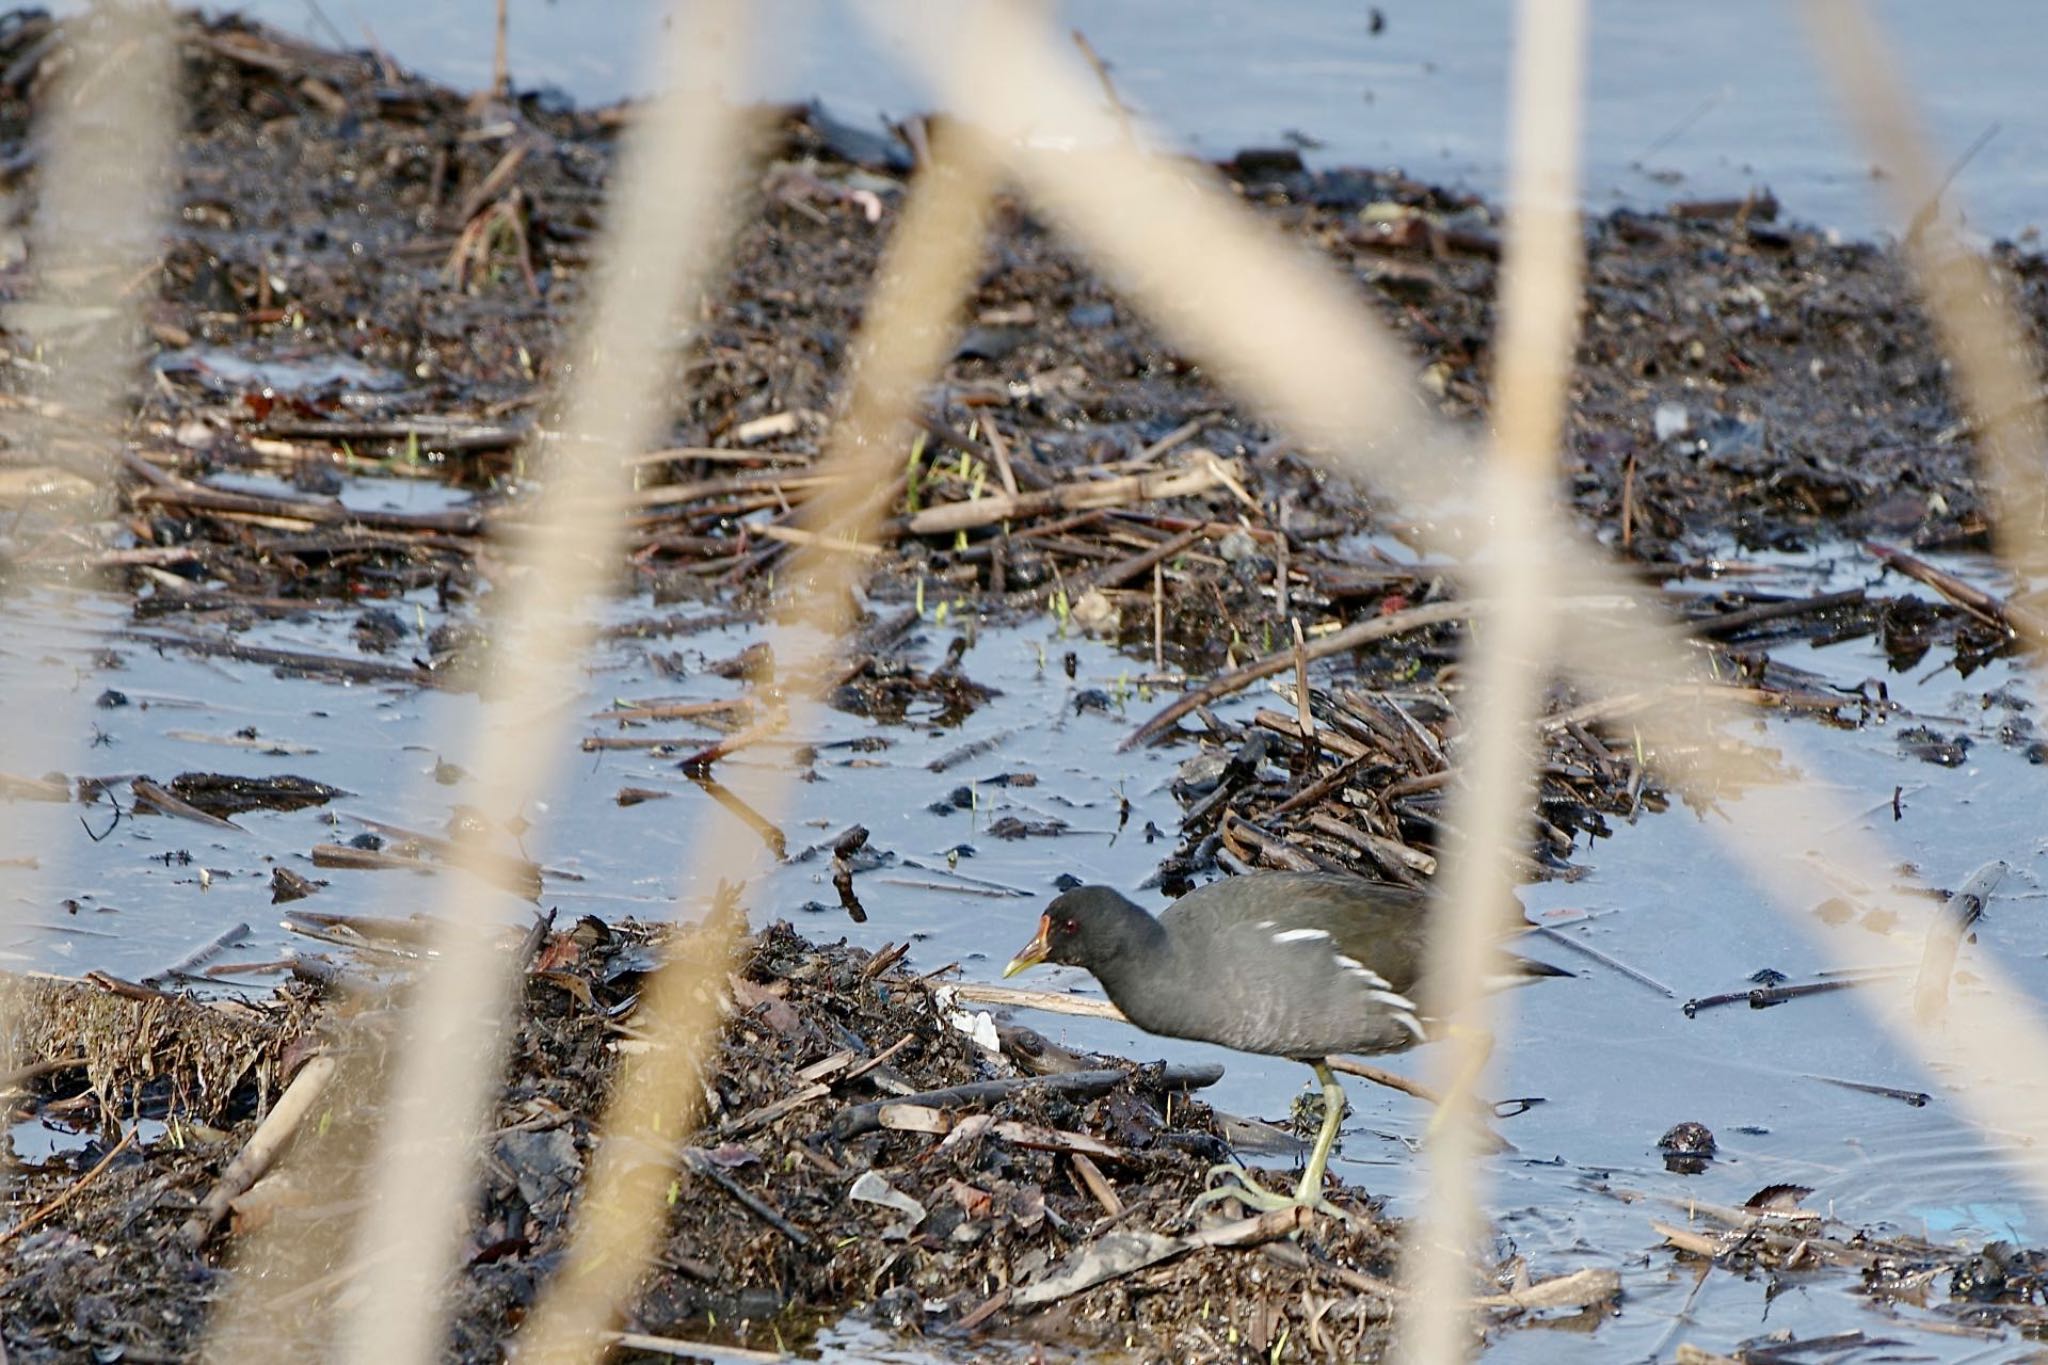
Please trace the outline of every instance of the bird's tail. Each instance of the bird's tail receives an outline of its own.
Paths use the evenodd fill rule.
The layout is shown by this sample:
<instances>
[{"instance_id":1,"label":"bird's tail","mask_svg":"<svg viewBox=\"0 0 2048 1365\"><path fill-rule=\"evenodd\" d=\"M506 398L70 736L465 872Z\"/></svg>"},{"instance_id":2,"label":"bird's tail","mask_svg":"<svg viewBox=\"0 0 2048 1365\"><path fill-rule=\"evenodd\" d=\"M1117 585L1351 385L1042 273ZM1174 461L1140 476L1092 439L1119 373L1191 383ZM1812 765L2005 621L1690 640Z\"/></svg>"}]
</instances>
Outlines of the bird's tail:
<instances>
[{"instance_id":1,"label":"bird's tail","mask_svg":"<svg viewBox=\"0 0 2048 1365\"><path fill-rule=\"evenodd\" d=\"M1503 954L1503 967L1506 978L1500 985L1514 985L1545 977L1575 977L1576 973L1540 960L1522 957L1515 954Z\"/></svg>"}]
</instances>

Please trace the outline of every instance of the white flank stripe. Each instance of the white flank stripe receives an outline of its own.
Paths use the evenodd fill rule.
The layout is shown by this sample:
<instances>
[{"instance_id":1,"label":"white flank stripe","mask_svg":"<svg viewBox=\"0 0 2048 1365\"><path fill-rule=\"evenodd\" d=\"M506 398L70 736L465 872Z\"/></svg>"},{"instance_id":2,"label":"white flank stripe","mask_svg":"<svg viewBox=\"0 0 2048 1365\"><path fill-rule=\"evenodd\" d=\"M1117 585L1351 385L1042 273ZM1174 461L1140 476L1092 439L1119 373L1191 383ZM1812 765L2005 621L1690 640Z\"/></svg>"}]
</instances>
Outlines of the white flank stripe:
<instances>
[{"instance_id":1,"label":"white flank stripe","mask_svg":"<svg viewBox=\"0 0 2048 1365\"><path fill-rule=\"evenodd\" d=\"M1412 1000L1400 994L1387 990L1376 990L1369 993L1367 997L1369 1001L1383 1006L1400 1014L1405 1014L1413 1019L1416 1006Z\"/></svg>"},{"instance_id":2,"label":"white flank stripe","mask_svg":"<svg viewBox=\"0 0 2048 1365\"><path fill-rule=\"evenodd\" d=\"M1279 944L1329 939L1328 932L1317 929L1292 929L1281 931L1273 936L1273 941Z\"/></svg>"},{"instance_id":3,"label":"white flank stripe","mask_svg":"<svg viewBox=\"0 0 2048 1365\"><path fill-rule=\"evenodd\" d=\"M1344 954L1336 954L1336 961L1349 972L1360 977L1367 985L1383 988L1388 986L1386 979L1370 969L1356 959Z\"/></svg>"}]
</instances>

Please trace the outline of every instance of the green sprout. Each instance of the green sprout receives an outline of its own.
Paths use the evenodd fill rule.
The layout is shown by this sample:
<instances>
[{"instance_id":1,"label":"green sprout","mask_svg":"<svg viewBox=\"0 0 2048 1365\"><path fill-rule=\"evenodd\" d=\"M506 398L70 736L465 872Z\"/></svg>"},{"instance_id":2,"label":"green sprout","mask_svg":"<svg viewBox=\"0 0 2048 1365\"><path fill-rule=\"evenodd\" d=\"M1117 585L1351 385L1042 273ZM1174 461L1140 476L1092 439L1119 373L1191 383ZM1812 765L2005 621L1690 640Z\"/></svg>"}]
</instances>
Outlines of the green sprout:
<instances>
[{"instance_id":1,"label":"green sprout","mask_svg":"<svg viewBox=\"0 0 2048 1365\"><path fill-rule=\"evenodd\" d=\"M926 433L920 431L913 441L906 466L906 511L913 515L920 510L920 504L923 469L922 463L927 441Z\"/></svg>"}]
</instances>

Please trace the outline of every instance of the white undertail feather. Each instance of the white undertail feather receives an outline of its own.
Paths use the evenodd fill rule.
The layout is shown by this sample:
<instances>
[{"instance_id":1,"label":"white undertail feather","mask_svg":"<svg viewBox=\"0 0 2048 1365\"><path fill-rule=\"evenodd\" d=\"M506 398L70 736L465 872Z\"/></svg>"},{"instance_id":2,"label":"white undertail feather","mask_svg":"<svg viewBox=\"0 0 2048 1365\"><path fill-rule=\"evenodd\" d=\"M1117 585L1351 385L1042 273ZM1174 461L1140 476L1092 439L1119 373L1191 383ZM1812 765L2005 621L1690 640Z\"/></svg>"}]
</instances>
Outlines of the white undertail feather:
<instances>
[{"instance_id":1,"label":"white undertail feather","mask_svg":"<svg viewBox=\"0 0 2048 1365\"><path fill-rule=\"evenodd\" d=\"M1377 989L1367 992L1367 1000L1388 1010L1393 1021L1408 1032L1418 1042L1426 1041L1425 1031L1419 1019L1415 1002L1406 996L1388 989Z\"/></svg>"}]
</instances>

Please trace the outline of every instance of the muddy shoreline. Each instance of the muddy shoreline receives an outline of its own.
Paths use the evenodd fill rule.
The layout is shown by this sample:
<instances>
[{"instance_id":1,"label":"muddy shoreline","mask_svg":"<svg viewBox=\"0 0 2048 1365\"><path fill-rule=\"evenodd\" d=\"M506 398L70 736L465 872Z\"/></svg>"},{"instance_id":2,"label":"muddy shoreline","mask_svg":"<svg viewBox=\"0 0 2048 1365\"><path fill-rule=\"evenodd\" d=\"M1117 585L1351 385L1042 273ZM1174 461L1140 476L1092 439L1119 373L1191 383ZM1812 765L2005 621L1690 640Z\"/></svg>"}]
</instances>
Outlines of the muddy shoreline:
<instances>
[{"instance_id":1,"label":"muddy shoreline","mask_svg":"<svg viewBox=\"0 0 2048 1365\"><path fill-rule=\"evenodd\" d=\"M492 692L491 590L524 501L523 443L543 434L624 111L473 99L406 76L375 55L327 52L229 21L180 29L190 110L173 228L147 313L154 357L129 427L81 432L35 394L37 337L95 324L41 304L22 226L34 200L33 112L64 54L60 27L24 11L0 20L0 152L14 199L0 248L8 437L0 447L0 571L13 594L108 571L134 598L114 652L173 652L323 684ZM1427 886L1446 835L1466 612L1397 513L1335 478L1208 384L1018 201L1004 199L952 360L922 412L832 706L878 727L956 727L1000 692L972 652L979 624L1035 619L1118 646L1131 668L1112 688L1076 687L1074 711L1122 712L1141 741L1177 743L1179 829L1155 829L1160 890L1263 867L1320 868ZM841 906L741 905L757 932L732 968L713 1116L675 1190L668 1244L627 1324L646 1336L784 1350L853 1312L949 1355L989 1341L1182 1360L1357 1358L1388 1339L1396 1227L1354 1189L1358 1226L1200 1228L1184 1212L1210 1164L1250 1130L1206 1107L1190 1078L1069 1053L1004 1017L994 1053L971 1042L944 969L779 925L799 909L866 915L857 877L882 865L850 831L811 850L832 871ZM1805 231L1764 197L1589 219L1586 305L1564 486L1580 525L1661 584L1743 702L1848 727L1882 724L1899 710L1880 686L1850 691L1772 657L1776 646L1875 638L1892 667L1976 669L2013 654L2029 600L1979 600L1918 556L1987 544L1987 508L1941 361L1894 252ZM10 1054L16 1120L65 1126L79 1140L12 1183L0 1326L9 1359L192 1359L226 1275L224 1246L275 1219L336 1220L354 1211L345 1178L317 1197L263 1184L194 1250L175 1240L281 1092L315 1055L363 1060L403 985L404 920L301 916L330 941L277 996L225 1010L202 962L153 984L89 978L50 988ZM705 783L782 703L772 651L709 644L726 626L801 617L801 586L780 581L880 254L916 165L915 133L881 136L787 109L751 173L730 276L673 360L669 441L641 461L628 568L633 612L606 636L641 647L656 674L730 683L719 701L619 696L582 744L678 761ZM528 965L518 1037L457 1302L456 1358L496 1360L558 1259L636 982L669 947L661 931L589 917L508 944ZM1414 355L1421 386L1448 418L1484 420L1500 240L1489 206L1383 171L1303 171L1289 153L1249 152L1218 169L1275 226L1336 262ZM1940 1297L1957 1319L2034 1327L2041 1290L2034 1253L1868 1238L1798 1207L1798 1196L1716 1214L1726 1229L1673 1236L1674 1252L1755 1274L1850 1266L1877 1300ZM1529 881L1582 876L1610 831L1664 809L1683 751L1644 758L1621 708L1550 695ZM208 773L113 774L0 774L0 798L202 823L335 798ZM286 914L329 879L444 866L468 816L445 829L336 833L273 874ZM1619 1290L1510 1255L1486 1266L1488 1326L1597 1327ZM1939 594L1752 589L1726 561L1868 538L1889 566ZM986 1107L918 1096L968 1083L1071 1070L1118 1072L1105 1094L1018 1089ZM957 811L1033 775L981 771L968 741L929 765ZM1125 1233L1156 1259L1071 1293L1045 1290ZM1993 259L2038 332L2048 309L2043 260L2000 246ZM543 907L565 880L508 841L497 881ZM344 619L353 651L266 642L265 627ZM1056 841L1072 812L993 821L989 838ZM119 445L120 487L78 487L89 442ZM1274 679L1270 707L1226 718L1207 704ZM847 1132L852 1106L886 1100L894 1126ZM2018 707L2001 742L2032 757L2040 743ZM1924 762L1949 765L1954 738L1928 730ZM319 1342L332 1295L305 1314L303 1346ZM791 756L812 774L843 758L805 745ZM752 822L781 859L785 832ZM669 794L621 787L620 806Z\"/></svg>"}]
</instances>

